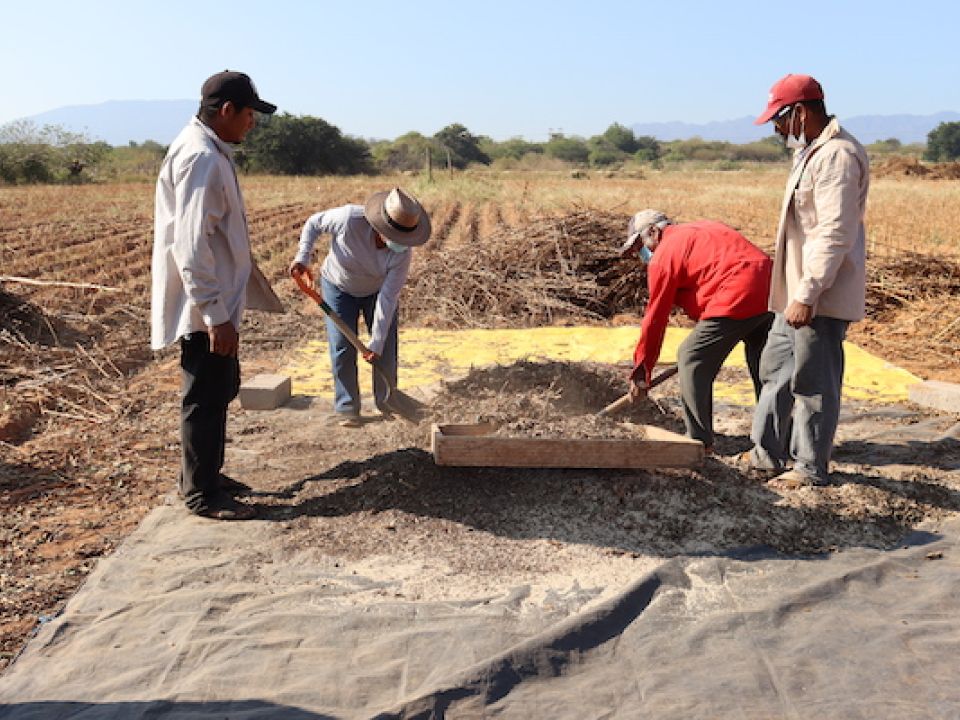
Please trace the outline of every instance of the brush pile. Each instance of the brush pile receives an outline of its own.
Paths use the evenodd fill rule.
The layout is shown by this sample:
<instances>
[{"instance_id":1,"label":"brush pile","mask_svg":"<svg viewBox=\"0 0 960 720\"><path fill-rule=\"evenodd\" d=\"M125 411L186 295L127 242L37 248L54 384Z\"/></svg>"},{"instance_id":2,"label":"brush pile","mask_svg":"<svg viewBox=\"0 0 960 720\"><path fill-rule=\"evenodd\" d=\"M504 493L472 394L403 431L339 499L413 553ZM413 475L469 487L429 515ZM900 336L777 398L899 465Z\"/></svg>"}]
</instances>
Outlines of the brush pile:
<instances>
[{"instance_id":1,"label":"brush pile","mask_svg":"<svg viewBox=\"0 0 960 720\"><path fill-rule=\"evenodd\" d=\"M10 442L21 439L41 416L49 416L50 420L68 419L97 424L109 422L122 410L123 403L116 393L130 369L147 361L151 357L145 341L137 336L145 331L140 314L125 303L110 303L88 289L33 293L30 299L0 289L0 441Z\"/></svg>"},{"instance_id":2,"label":"brush pile","mask_svg":"<svg viewBox=\"0 0 960 720\"><path fill-rule=\"evenodd\" d=\"M960 179L960 162L923 163L914 157L894 156L876 164L871 169L871 173L875 178L892 177L915 177L933 180L943 179L952 180Z\"/></svg>"},{"instance_id":3,"label":"brush pile","mask_svg":"<svg viewBox=\"0 0 960 720\"><path fill-rule=\"evenodd\" d=\"M407 322L434 327L460 328L477 327L520 327L605 319L622 312L637 311L646 298L645 274L641 263L619 259L616 250L623 238L628 216L601 210L580 208L562 216L537 218L520 227L501 227L488 237L480 237L474 244L449 249L442 247L423 254L409 279L402 308Z\"/></svg>"},{"instance_id":4,"label":"brush pile","mask_svg":"<svg viewBox=\"0 0 960 720\"><path fill-rule=\"evenodd\" d=\"M516 327L607 321L618 313L641 312L647 299L645 270L641 263L619 259L617 251L628 217L598 209L579 208L565 215L537 218L522 226L504 227L466 247L433 249L420 257L408 283L402 307L405 322L416 325L447 328ZM912 347L954 363L960 360L960 262L918 253L901 253L895 258L872 258L868 261L867 296L867 322L860 328L871 349L892 359L900 357ZM906 339L919 333L925 339L921 348Z\"/></svg>"},{"instance_id":5,"label":"brush pile","mask_svg":"<svg viewBox=\"0 0 960 720\"><path fill-rule=\"evenodd\" d=\"M863 330L882 355L899 363L910 360L928 363L935 357L947 367L960 365L960 262L915 253L902 253L897 257L868 260L867 297L867 317L871 324Z\"/></svg>"}]
</instances>

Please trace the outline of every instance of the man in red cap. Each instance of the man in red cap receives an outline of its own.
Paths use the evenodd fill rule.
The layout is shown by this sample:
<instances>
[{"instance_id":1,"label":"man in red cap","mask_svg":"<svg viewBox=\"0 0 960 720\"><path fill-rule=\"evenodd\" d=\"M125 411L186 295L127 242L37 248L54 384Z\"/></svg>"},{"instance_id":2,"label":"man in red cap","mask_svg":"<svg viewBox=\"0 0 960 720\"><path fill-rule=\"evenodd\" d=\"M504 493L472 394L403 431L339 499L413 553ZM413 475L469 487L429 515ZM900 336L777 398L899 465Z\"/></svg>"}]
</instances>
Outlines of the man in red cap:
<instances>
[{"instance_id":1,"label":"man in red cap","mask_svg":"<svg viewBox=\"0 0 960 720\"><path fill-rule=\"evenodd\" d=\"M782 472L791 461L793 469L778 476L777 482L786 487L826 484L839 413L844 362L843 342L849 323L865 317L865 238L864 217L869 184L869 162L863 146L826 112L822 87L812 76L789 74L772 86L766 107L755 123L773 122L775 130L795 152L793 168L788 179L777 235L769 305L776 315L760 363L762 387L751 434L754 446L745 459L754 467Z\"/></svg>"}]
</instances>

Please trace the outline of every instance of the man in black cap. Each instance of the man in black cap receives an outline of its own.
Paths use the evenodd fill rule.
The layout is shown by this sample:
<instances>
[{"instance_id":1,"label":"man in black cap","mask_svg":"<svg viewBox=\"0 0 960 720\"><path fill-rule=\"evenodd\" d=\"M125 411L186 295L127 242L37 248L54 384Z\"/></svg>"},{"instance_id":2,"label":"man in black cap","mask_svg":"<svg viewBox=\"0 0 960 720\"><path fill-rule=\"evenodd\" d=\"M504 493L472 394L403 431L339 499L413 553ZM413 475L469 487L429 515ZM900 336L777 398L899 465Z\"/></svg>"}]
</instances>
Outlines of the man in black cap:
<instances>
[{"instance_id":1,"label":"man in black cap","mask_svg":"<svg viewBox=\"0 0 960 720\"><path fill-rule=\"evenodd\" d=\"M172 143L163 162L157 185L155 207L155 233L152 266L152 349L161 349L179 340L181 348L182 388L181 428L182 460L179 489L188 509L199 516L225 520L244 520L255 516L254 508L234 499L249 487L222 475L227 405L239 392L238 332L245 306L264 299L247 295L248 281L254 268L244 205L229 144L241 142L256 123L256 112L273 113L277 107L261 100L250 78L243 73L226 71L211 76L202 86L199 111ZM250 283L250 292L258 292L257 283Z\"/></svg>"}]
</instances>

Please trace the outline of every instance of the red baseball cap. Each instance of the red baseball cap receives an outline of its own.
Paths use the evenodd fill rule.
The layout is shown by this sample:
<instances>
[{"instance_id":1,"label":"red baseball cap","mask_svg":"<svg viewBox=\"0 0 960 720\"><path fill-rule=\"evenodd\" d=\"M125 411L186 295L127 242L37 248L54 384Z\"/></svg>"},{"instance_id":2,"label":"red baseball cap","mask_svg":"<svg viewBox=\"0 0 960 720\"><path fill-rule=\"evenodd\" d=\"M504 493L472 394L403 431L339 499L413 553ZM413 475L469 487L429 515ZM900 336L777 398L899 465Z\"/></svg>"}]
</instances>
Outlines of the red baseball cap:
<instances>
[{"instance_id":1,"label":"red baseball cap","mask_svg":"<svg viewBox=\"0 0 960 720\"><path fill-rule=\"evenodd\" d=\"M799 74L788 74L776 82L769 91L767 108L753 123L759 125L766 123L781 109L796 102L811 100L824 100L824 95L821 85L811 76Z\"/></svg>"}]
</instances>

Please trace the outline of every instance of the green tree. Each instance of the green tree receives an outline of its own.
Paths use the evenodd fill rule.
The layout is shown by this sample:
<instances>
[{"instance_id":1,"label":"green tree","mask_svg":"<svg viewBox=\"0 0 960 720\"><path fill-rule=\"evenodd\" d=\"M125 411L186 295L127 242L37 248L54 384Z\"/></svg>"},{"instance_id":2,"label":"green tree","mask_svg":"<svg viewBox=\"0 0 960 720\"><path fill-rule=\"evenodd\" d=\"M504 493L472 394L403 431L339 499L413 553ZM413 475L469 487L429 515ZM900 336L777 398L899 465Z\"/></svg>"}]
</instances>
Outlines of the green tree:
<instances>
[{"instance_id":1,"label":"green tree","mask_svg":"<svg viewBox=\"0 0 960 720\"><path fill-rule=\"evenodd\" d=\"M927 148L922 159L929 161L937 162L957 160L960 156L960 122L944 122L939 125L927 135Z\"/></svg>"},{"instance_id":2,"label":"green tree","mask_svg":"<svg viewBox=\"0 0 960 720\"><path fill-rule=\"evenodd\" d=\"M82 179L77 171L71 174L71 167L81 167L91 169L100 164L109 153L111 148L104 142L92 142L83 134L70 132L60 126L46 125L39 127L30 120L19 120L0 127L0 180L11 184L60 182L70 179Z\"/></svg>"},{"instance_id":3,"label":"green tree","mask_svg":"<svg viewBox=\"0 0 960 720\"><path fill-rule=\"evenodd\" d=\"M155 178L158 173L167 149L166 147L152 140L147 140L142 143L130 141L127 146L120 146L112 148L105 160L102 174L112 179Z\"/></svg>"},{"instance_id":4,"label":"green tree","mask_svg":"<svg viewBox=\"0 0 960 720\"><path fill-rule=\"evenodd\" d=\"M432 140L417 132L413 131L403 135L392 141L381 141L374 144L371 149L374 161L379 169L389 172L418 170L424 167L426 160L427 152L431 151L436 157L437 151L433 146Z\"/></svg>"},{"instance_id":5,"label":"green tree","mask_svg":"<svg viewBox=\"0 0 960 720\"><path fill-rule=\"evenodd\" d=\"M735 161L760 162L780 162L790 159L790 151L778 137L770 136L754 142L731 146L729 159Z\"/></svg>"},{"instance_id":6,"label":"green tree","mask_svg":"<svg viewBox=\"0 0 960 720\"><path fill-rule=\"evenodd\" d=\"M560 133L553 133L545 146L545 153L549 156L566 162L583 164L588 161L590 151L586 143L582 138L572 137L567 137Z\"/></svg>"},{"instance_id":7,"label":"green tree","mask_svg":"<svg viewBox=\"0 0 960 720\"><path fill-rule=\"evenodd\" d=\"M480 138L471 134L465 126L459 123L454 123L443 128L432 137L439 146L442 153L441 157L446 159L448 152L451 164L458 169L463 169L473 162L486 165L490 164L491 159L480 147Z\"/></svg>"},{"instance_id":8,"label":"green tree","mask_svg":"<svg viewBox=\"0 0 960 720\"><path fill-rule=\"evenodd\" d=\"M624 152L611 145L604 143L591 143L588 141L590 148L588 156L588 162L591 167L607 167L622 162L626 156Z\"/></svg>"},{"instance_id":9,"label":"green tree","mask_svg":"<svg viewBox=\"0 0 960 720\"><path fill-rule=\"evenodd\" d=\"M541 154L545 151L543 144L531 142L519 137L515 137L498 143L488 138L482 138L480 142L480 148L493 160L504 158L519 160L526 154Z\"/></svg>"},{"instance_id":10,"label":"green tree","mask_svg":"<svg viewBox=\"0 0 960 720\"><path fill-rule=\"evenodd\" d=\"M264 119L248 134L237 162L245 169L260 172L289 175L354 174L370 171L371 167L370 148L363 140L344 136L339 129L320 118L309 116L296 116L284 113Z\"/></svg>"},{"instance_id":11,"label":"green tree","mask_svg":"<svg viewBox=\"0 0 960 720\"><path fill-rule=\"evenodd\" d=\"M693 137L685 140L677 140L666 144L663 159L668 162L677 162L694 161L701 162L732 161L734 156L734 147L731 143L720 141L707 141L699 137Z\"/></svg>"},{"instance_id":12,"label":"green tree","mask_svg":"<svg viewBox=\"0 0 960 720\"><path fill-rule=\"evenodd\" d=\"M624 154L631 155L641 148L639 144L633 130L617 123L612 123L600 137L611 147L621 151Z\"/></svg>"},{"instance_id":13,"label":"green tree","mask_svg":"<svg viewBox=\"0 0 960 720\"><path fill-rule=\"evenodd\" d=\"M628 157L627 153L618 146L615 141L621 141L626 147L631 147L633 140L632 131L628 131L630 135L628 143L623 142L625 137L614 133L611 141L611 132L609 128L604 134L591 137L586 142L588 150L588 164L593 167L607 167L622 162ZM611 126L611 129L622 128L622 126Z\"/></svg>"},{"instance_id":14,"label":"green tree","mask_svg":"<svg viewBox=\"0 0 960 720\"><path fill-rule=\"evenodd\" d=\"M658 140L651 136L638 136L635 138L637 147L633 154L635 161L643 163L658 163L662 156L662 149Z\"/></svg>"}]
</instances>

